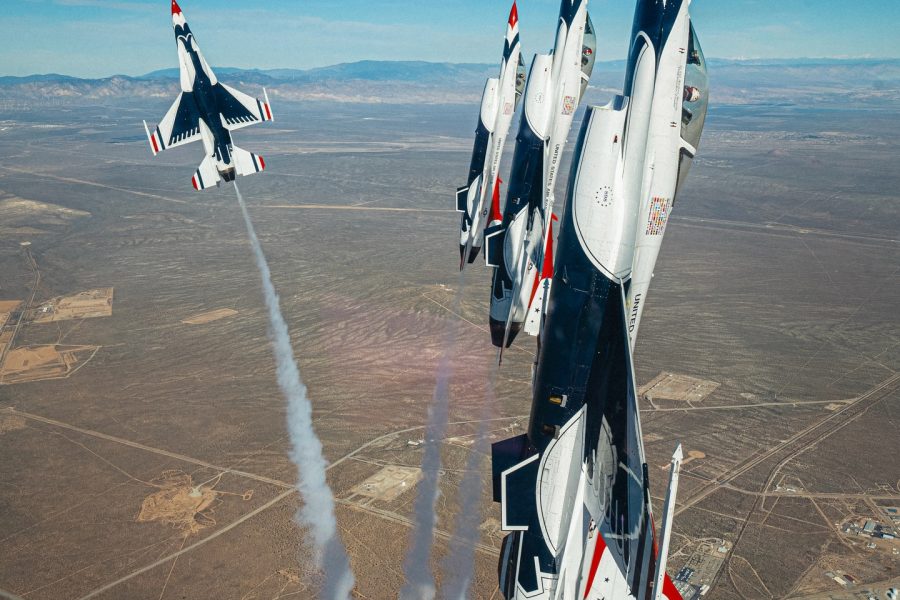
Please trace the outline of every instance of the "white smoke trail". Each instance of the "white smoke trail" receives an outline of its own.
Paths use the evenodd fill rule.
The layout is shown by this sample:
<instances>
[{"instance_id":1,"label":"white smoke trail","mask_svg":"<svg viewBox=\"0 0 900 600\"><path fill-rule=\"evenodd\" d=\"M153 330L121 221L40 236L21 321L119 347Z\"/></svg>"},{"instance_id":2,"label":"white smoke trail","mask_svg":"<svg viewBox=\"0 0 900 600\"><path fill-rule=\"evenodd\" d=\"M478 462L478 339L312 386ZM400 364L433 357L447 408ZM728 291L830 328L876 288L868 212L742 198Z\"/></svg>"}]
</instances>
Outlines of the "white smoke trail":
<instances>
[{"instance_id":1,"label":"white smoke trail","mask_svg":"<svg viewBox=\"0 0 900 600\"><path fill-rule=\"evenodd\" d=\"M459 328L459 319L451 319L444 337L442 354L439 361L433 398L429 409L424 441L424 454L422 462L422 479L417 488L417 495L414 505L414 525L411 534L411 541L404 563L405 583L400 593L400 600L432 600L436 592L435 580L431 569L430 560L436 522L436 506L439 490L438 486L441 467L440 447L446 431L449 413L449 391L453 368L452 360ZM459 314L465 284L465 270L460 275L451 312Z\"/></svg>"},{"instance_id":2,"label":"white smoke trail","mask_svg":"<svg viewBox=\"0 0 900 600\"><path fill-rule=\"evenodd\" d=\"M483 486L482 466L484 458L489 452L487 423L495 406L495 396L494 391L499 370L498 366L494 365L486 385L484 399L478 412L479 422L475 440L467 460L464 476L459 489L459 511L455 520L454 534L450 544L450 552L443 562L444 581L442 588L442 596L448 600L466 600L469 596L469 588L474 578L475 554L475 545L478 539L481 522L481 498Z\"/></svg>"},{"instance_id":3,"label":"white smoke trail","mask_svg":"<svg viewBox=\"0 0 900 600\"><path fill-rule=\"evenodd\" d=\"M235 189L262 282L263 291L269 316L270 336L277 367L277 382L287 402L287 423L292 445L291 458L298 470L298 488L303 500L303 505L296 518L311 534L325 577L321 596L330 600L345 600L349 598L355 582L346 551L338 535L333 496L326 480L326 462L322 453L322 445L315 433L312 423L312 407L295 360L287 325L280 310L279 299L271 280L271 273L242 196L235 181Z\"/></svg>"}]
</instances>

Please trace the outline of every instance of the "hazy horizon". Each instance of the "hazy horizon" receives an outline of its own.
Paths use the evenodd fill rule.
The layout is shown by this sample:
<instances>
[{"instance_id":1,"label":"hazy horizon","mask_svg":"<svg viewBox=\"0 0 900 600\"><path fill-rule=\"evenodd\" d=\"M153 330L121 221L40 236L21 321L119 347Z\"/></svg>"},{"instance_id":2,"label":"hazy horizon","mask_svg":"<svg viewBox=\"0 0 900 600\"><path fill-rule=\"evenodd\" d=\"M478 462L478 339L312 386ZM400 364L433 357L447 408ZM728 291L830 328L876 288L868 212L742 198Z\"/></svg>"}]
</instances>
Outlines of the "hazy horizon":
<instances>
[{"instance_id":1,"label":"hazy horizon","mask_svg":"<svg viewBox=\"0 0 900 600\"><path fill-rule=\"evenodd\" d=\"M395 63L424 63L438 65L467 66L478 66L491 67L495 63L487 61L474 62L438 61L412 58L408 59L384 60L364 59L349 61L343 61L309 67L290 66L278 67L245 67L226 64L212 64L213 70L230 71L257 71L261 72L282 71L308 71L369 62L386 64ZM721 62L743 62L750 63L759 62L766 66L780 63L802 65L806 64L835 63L863 61L867 62L896 61L900 62L900 57L882 56L858 56L834 57L820 56L776 57L727 57L707 56L707 60L712 63ZM178 65L161 65L161 66L137 73L113 72L91 76L87 76L58 71L48 71L17 74L0 71L0 78L18 78L60 76L88 80L99 80L117 77L140 78L166 71L177 71ZM624 61L623 57L614 59L598 60L596 65L609 64Z\"/></svg>"},{"instance_id":2,"label":"hazy horizon","mask_svg":"<svg viewBox=\"0 0 900 600\"><path fill-rule=\"evenodd\" d=\"M348 0L339 6L319 0L311 0L300 6L286 0L272 0L263 8L246 8L246 3L186 0L180 4L210 62L244 68L313 68L361 60L419 60L459 63L491 63L499 59L509 1L487 3L464 0L451 3L427 4ZM120 74L134 76L177 65L171 26L168 0L35 0L8 5L0 30L7 38L28 41L0 49L0 61L12 77L40 73L63 73L84 79ZM862 0L851 6L837 0L816 2L780 3L770 0L737 0L727 4L698 0L690 8L707 56L730 59L817 58L900 58L893 25L900 21L900 4L888 0ZM630 34L634 3L594 0L589 7L598 36L598 59L605 60L624 59ZM518 3L524 56L551 48L559 3L555 0L523 0Z\"/></svg>"}]
</instances>

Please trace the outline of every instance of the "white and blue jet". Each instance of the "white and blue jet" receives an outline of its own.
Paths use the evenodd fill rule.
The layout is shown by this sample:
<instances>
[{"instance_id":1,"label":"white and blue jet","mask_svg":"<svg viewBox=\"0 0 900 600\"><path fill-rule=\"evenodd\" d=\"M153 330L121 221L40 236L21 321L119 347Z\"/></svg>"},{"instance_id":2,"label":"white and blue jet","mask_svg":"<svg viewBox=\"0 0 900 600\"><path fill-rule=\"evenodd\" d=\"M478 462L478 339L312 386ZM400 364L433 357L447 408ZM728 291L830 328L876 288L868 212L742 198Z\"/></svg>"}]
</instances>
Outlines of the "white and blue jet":
<instances>
[{"instance_id":1,"label":"white and blue jet","mask_svg":"<svg viewBox=\"0 0 900 600\"><path fill-rule=\"evenodd\" d=\"M172 0L171 7L173 24L179 58L181 92L165 116L152 131L144 124L154 156L161 151L201 140L205 150L205 158L191 179L194 189L201 190L216 185L222 180L233 181L237 175L248 175L265 170L265 163L262 157L237 147L233 144L231 132L244 127L273 119L267 94L264 89L264 100L253 98L220 82L203 56L180 8L176 1Z\"/></svg>"},{"instance_id":2,"label":"white and blue jet","mask_svg":"<svg viewBox=\"0 0 900 600\"><path fill-rule=\"evenodd\" d=\"M541 276L553 278L538 330L539 340L533 375L528 433L492 444L494 500L501 503L501 530L508 533L501 546L499 588L506 600L682 600L681 592L666 570L681 452L674 453L660 534L656 535L650 492L650 470L644 448L632 350L666 224L699 145L708 105L709 85L706 62L689 14L690 0L637 0L624 88L607 106L588 106L573 153L571 174L553 251L548 246L543 265L555 256L554 266Z\"/></svg>"}]
</instances>

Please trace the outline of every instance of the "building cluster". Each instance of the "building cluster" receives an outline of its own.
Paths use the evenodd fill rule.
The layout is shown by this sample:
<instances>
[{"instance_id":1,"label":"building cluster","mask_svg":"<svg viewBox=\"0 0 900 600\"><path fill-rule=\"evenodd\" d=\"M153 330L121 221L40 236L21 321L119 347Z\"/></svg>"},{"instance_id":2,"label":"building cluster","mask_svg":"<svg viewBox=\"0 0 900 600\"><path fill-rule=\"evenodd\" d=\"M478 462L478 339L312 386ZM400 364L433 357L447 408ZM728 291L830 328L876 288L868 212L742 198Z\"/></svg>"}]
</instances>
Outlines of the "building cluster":
<instances>
[{"instance_id":1,"label":"building cluster","mask_svg":"<svg viewBox=\"0 0 900 600\"><path fill-rule=\"evenodd\" d=\"M709 591L710 586L706 584L700 585L692 584L690 581L695 574L697 570L687 567L683 567L676 575L674 579L674 584L684 600L699 600Z\"/></svg>"},{"instance_id":2,"label":"building cluster","mask_svg":"<svg viewBox=\"0 0 900 600\"><path fill-rule=\"evenodd\" d=\"M877 521L873 519L867 519L863 522L855 521L851 521L843 525L842 531L846 534L858 535L876 539L893 540L900 537L900 515L895 508L884 509L885 514L890 518L888 522ZM874 548L874 542L870 542L867 547Z\"/></svg>"},{"instance_id":3,"label":"building cluster","mask_svg":"<svg viewBox=\"0 0 900 600\"><path fill-rule=\"evenodd\" d=\"M840 585L844 587L847 587L858 584L858 580L850 574L842 573L838 573L827 571L825 574L826 577L832 579Z\"/></svg>"}]
</instances>

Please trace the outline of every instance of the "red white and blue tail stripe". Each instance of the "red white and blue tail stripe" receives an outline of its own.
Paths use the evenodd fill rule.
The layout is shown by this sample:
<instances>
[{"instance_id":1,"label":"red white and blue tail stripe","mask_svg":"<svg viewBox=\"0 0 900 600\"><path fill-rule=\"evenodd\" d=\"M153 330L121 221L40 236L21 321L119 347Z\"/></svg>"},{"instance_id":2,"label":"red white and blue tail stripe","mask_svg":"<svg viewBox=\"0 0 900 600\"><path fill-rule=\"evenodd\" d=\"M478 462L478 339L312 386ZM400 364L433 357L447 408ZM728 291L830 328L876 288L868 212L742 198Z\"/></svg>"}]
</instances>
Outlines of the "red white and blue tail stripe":
<instances>
[{"instance_id":1,"label":"red white and blue tail stripe","mask_svg":"<svg viewBox=\"0 0 900 600\"><path fill-rule=\"evenodd\" d=\"M244 150L235 146L231 149L237 173L243 176L261 172L265 169L265 161L261 156Z\"/></svg>"},{"instance_id":2,"label":"red white and blue tail stripe","mask_svg":"<svg viewBox=\"0 0 900 600\"><path fill-rule=\"evenodd\" d=\"M217 185L221 179L217 164L214 156L207 156L196 171L192 178L192 186L199 191Z\"/></svg>"},{"instance_id":3,"label":"red white and blue tail stripe","mask_svg":"<svg viewBox=\"0 0 900 600\"><path fill-rule=\"evenodd\" d=\"M158 127L151 133L145 120L144 123L145 130L154 156L166 149L159 127Z\"/></svg>"}]
</instances>

